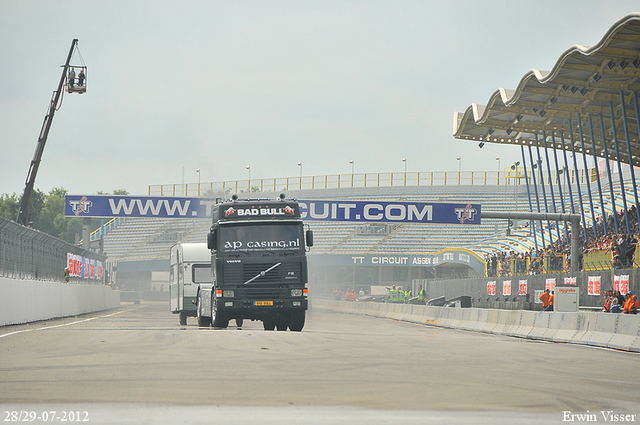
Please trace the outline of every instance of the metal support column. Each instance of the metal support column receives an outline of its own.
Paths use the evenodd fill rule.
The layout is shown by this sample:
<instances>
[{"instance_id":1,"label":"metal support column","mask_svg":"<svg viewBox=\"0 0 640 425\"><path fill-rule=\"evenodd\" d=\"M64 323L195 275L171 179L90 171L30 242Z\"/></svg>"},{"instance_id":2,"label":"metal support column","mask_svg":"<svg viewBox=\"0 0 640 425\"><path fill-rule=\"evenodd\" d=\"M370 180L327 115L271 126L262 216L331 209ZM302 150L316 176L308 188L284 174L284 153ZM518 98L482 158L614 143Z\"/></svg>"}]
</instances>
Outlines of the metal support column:
<instances>
[{"instance_id":1,"label":"metal support column","mask_svg":"<svg viewBox=\"0 0 640 425\"><path fill-rule=\"evenodd\" d=\"M556 170L556 175L560 199L561 203L562 213L566 212L565 208L565 204L564 202L561 182L561 178L559 172L556 143L555 138L555 132L551 132L554 159ZM569 241L569 233L566 224L564 227L565 239L568 244ZM563 175L566 171L566 168L563 172Z\"/></svg>"},{"instance_id":2,"label":"metal support column","mask_svg":"<svg viewBox=\"0 0 640 425\"><path fill-rule=\"evenodd\" d=\"M541 169L540 168L541 186L543 194L545 212L547 213L549 212L544 181L544 177ZM538 159L538 163L541 168L542 164L542 160L541 158L538 139L538 135L534 134L536 142L536 147ZM553 236L550 223L551 222L547 221L547 225L549 236L549 244L551 245L553 241Z\"/></svg>"},{"instance_id":3,"label":"metal support column","mask_svg":"<svg viewBox=\"0 0 640 425\"><path fill-rule=\"evenodd\" d=\"M555 198L552 179L550 167L549 157L549 153L547 143L546 131L543 131L543 139L545 151L545 158L547 167L548 181L550 188L551 197L552 201L552 209L553 213L557 213L556 209ZM559 224L556 223L557 240L560 241L561 237L560 236Z\"/></svg>"},{"instance_id":4,"label":"metal support column","mask_svg":"<svg viewBox=\"0 0 640 425\"><path fill-rule=\"evenodd\" d=\"M530 212L533 212L533 210L529 185L529 180L527 174L526 160L525 156L524 145L520 145L521 147L521 153L523 164L523 168L524 172L527 191L527 196L529 203ZM535 220L530 221L534 237L534 243L536 252L538 250L538 246L536 234L535 229Z\"/></svg>"},{"instance_id":5,"label":"metal support column","mask_svg":"<svg viewBox=\"0 0 640 425\"><path fill-rule=\"evenodd\" d=\"M576 186L578 194L578 198L580 203L580 209L584 231L583 232L585 242L588 242L587 224L584 211L584 207L581 190L576 154L572 123L569 119L570 138L571 144L571 153L572 151L574 169L576 181ZM597 238L595 215L592 202L591 201L592 224L594 232L595 238ZM587 176L587 184L589 192L589 199L591 200L590 188L588 170L586 166L586 158L585 160L585 167L584 171Z\"/></svg>"},{"instance_id":6,"label":"metal support column","mask_svg":"<svg viewBox=\"0 0 640 425\"><path fill-rule=\"evenodd\" d=\"M639 224L640 222L640 216L638 194L633 161L633 157L631 148L630 139L627 120L626 114L626 110L624 98L624 92L622 91L620 92L621 98L621 104L625 136L628 155L629 161L630 172L633 189L635 204L636 213ZM638 112L637 97L636 100L636 119L638 119ZM638 134L640 135L640 131Z\"/></svg>"},{"instance_id":7,"label":"metal support column","mask_svg":"<svg viewBox=\"0 0 640 425\"><path fill-rule=\"evenodd\" d=\"M537 187L537 183L536 179L535 170L537 166L535 164L540 164L534 162L533 158L532 149L529 144L529 153L530 159L532 166L532 178L536 197L537 211L539 213L541 212L540 205L540 201ZM540 233L542 237L542 243L543 247L545 246L544 233L544 229L541 221L539 221L539 225Z\"/></svg>"},{"instance_id":8,"label":"metal support column","mask_svg":"<svg viewBox=\"0 0 640 425\"><path fill-rule=\"evenodd\" d=\"M636 127L637 133L640 137L640 119L639 102L637 92L634 92L634 102L636 118ZM636 208L637 218L640 226L640 205L636 196ZM634 193L637 193L637 184L634 177L633 181ZM630 155L630 165L633 170L634 165L632 155Z\"/></svg>"},{"instance_id":9,"label":"metal support column","mask_svg":"<svg viewBox=\"0 0 640 425\"><path fill-rule=\"evenodd\" d=\"M622 171L622 165L621 161L616 129L614 112L612 102L609 103L610 108L610 112L612 127L612 133L613 137L619 176L620 188L622 195L623 206L627 232L627 236L631 233L629 220L628 217L628 210L626 200L626 193ZM621 102L624 102L624 98L621 98Z\"/></svg>"},{"instance_id":10,"label":"metal support column","mask_svg":"<svg viewBox=\"0 0 640 425\"><path fill-rule=\"evenodd\" d=\"M599 195L603 224L604 234L607 235L608 234L607 223L607 218L601 184L600 178L600 174L598 164L598 158L596 149L592 118L591 119L591 114L588 114L588 118L590 133L594 162L594 166L596 174L596 178ZM584 145L582 145L583 149L584 154ZM586 157L585 159L585 166L586 164Z\"/></svg>"},{"instance_id":11,"label":"metal support column","mask_svg":"<svg viewBox=\"0 0 640 425\"><path fill-rule=\"evenodd\" d=\"M615 228L615 233L618 234L619 232L617 216L617 209L613 189L613 184L611 176L611 172L609 156L607 146L605 130L604 125L603 115L599 114L603 146L604 147L605 161L607 171L607 175L610 193L611 198L613 215ZM612 128L615 124L612 121Z\"/></svg>"}]
</instances>

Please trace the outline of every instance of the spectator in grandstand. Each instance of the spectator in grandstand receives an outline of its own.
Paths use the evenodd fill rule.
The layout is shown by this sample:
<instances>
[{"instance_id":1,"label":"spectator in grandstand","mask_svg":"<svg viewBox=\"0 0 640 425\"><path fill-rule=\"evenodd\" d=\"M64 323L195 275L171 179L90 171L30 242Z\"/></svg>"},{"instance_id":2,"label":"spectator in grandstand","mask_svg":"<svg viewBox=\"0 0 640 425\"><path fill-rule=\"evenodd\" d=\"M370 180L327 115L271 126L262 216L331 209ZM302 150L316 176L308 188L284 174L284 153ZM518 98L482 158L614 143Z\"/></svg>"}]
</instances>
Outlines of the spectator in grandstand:
<instances>
[{"instance_id":1,"label":"spectator in grandstand","mask_svg":"<svg viewBox=\"0 0 640 425\"><path fill-rule=\"evenodd\" d=\"M636 247L638 243L638 239L636 235L637 234L633 234L628 236L627 246L625 256L625 265L629 267L633 267L634 262L634 258Z\"/></svg>"},{"instance_id":2,"label":"spectator in grandstand","mask_svg":"<svg viewBox=\"0 0 640 425\"><path fill-rule=\"evenodd\" d=\"M622 265L620 258L621 257L617 254L615 254L612 260L611 259L612 266L614 270L620 269Z\"/></svg>"},{"instance_id":3,"label":"spectator in grandstand","mask_svg":"<svg viewBox=\"0 0 640 425\"><path fill-rule=\"evenodd\" d=\"M621 305L617 297L613 296L612 299L610 308L610 312L613 313L619 313L623 310L621 310Z\"/></svg>"},{"instance_id":4,"label":"spectator in grandstand","mask_svg":"<svg viewBox=\"0 0 640 425\"><path fill-rule=\"evenodd\" d=\"M546 310L549 305L550 295L550 291L549 289L545 289L545 291L541 294L539 298L542 302L543 306L543 310L546 311Z\"/></svg>"},{"instance_id":5,"label":"spectator in grandstand","mask_svg":"<svg viewBox=\"0 0 640 425\"><path fill-rule=\"evenodd\" d=\"M496 254L494 253L491 259L491 276L493 276L493 277L497 276L497 268L498 260Z\"/></svg>"},{"instance_id":6,"label":"spectator in grandstand","mask_svg":"<svg viewBox=\"0 0 640 425\"><path fill-rule=\"evenodd\" d=\"M626 314L631 314L632 309L635 309L636 313L632 313L635 314L637 313L637 308L639 308L635 306L634 299L635 296L630 292L629 291L626 295L626 299L623 308L623 313ZM637 302L637 297L636 300Z\"/></svg>"},{"instance_id":7,"label":"spectator in grandstand","mask_svg":"<svg viewBox=\"0 0 640 425\"><path fill-rule=\"evenodd\" d=\"M638 301L637 296L630 293L628 293L632 296L630 298L628 307L625 313L630 314L638 314L638 310L640 309L640 302Z\"/></svg>"},{"instance_id":8,"label":"spectator in grandstand","mask_svg":"<svg viewBox=\"0 0 640 425\"><path fill-rule=\"evenodd\" d=\"M605 301L602 312L610 312L612 298L613 298L610 293L610 291L606 291L605 294L606 298Z\"/></svg>"}]
</instances>

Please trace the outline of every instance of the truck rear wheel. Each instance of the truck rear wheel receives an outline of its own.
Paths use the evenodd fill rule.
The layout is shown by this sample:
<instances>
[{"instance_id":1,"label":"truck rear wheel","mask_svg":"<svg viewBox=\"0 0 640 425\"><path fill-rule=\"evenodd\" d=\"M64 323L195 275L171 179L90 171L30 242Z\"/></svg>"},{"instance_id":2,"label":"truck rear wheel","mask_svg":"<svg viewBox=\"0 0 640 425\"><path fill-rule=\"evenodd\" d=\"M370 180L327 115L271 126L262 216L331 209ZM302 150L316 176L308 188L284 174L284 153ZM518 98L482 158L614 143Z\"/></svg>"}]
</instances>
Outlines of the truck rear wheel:
<instances>
[{"instance_id":1,"label":"truck rear wheel","mask_svg":"<svg viewBox=\"0 0 640 425\"><path fill-rule=\"evenodd\" d=\"M179 314L179 317L180 325L187 325L187 317L185 312L183 311L182 310Z\"/></svg>"},{"instance_id":2,"label":"truck rear wheel","mask_svg":"<svg viewBox=\"0 0 640 425\"><path fill-rule=\"evenodd\" d=\"M275 329L276 323L274 319L270 317L268 318L263 319L263 324L264 330L272 331Z\"/></svg>"},{"instance_id":3,"label":"truck rear wheel","mask_svg":"<svg viewBox=\"0 0 640 425\"><path fill-rule=\"evenodd\" d=\"M289 326L290 331L295 331L299 332L303 329L305 321L306 312L304 311L295 311L292 313L291 320Z\"/></svg>"},{"instance_id":4,"label":"truck rear wheel","mask_svg":"<svg viewBox=\"0 0 640 425\"><path fill-rule=\"evenodd\" d=\"M288 328L291 317L289 314L282 314L282 313L277 317L276 322L276 327L278 331L286 331Z\"/></svg>"},{"instance_id":5,"label":"truck rear wheel","mask_svg":"<svg viewBox=\"0 0 640 425\"><path fill-rule=\"evenodd\" d=\"M209 327L211 323L211 318L207 316L202 316L201 313L201 298L199 293L197 300L197 322L199 327Z\"/></svg>"}]
</instances>

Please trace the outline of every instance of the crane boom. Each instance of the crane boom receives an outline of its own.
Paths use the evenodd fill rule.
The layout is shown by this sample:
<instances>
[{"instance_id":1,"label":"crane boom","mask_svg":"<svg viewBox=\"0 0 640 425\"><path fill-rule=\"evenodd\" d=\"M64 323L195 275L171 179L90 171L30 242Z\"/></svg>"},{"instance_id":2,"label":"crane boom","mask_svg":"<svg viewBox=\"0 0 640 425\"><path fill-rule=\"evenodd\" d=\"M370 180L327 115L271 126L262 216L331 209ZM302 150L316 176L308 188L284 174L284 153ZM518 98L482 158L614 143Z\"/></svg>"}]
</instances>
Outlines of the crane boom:
<instances>
[{"instance_id":1,"label":"crane boom","mask_svg":"<svg viewBox=\"0 0 640 425\"><path fill-rule=\"evenodd\" d=\"M39 136L34 155L30 165L26 180L24 193L23 194L16 222L27 227L29 223L30 210L36 175L40 164L44 148L53 119L54 114L60 98L74 48L78 44L78 39L74 39L64 66L57 90L53 94L47 114L44 119L43 125Z\"/></svg>"}]
</instances>

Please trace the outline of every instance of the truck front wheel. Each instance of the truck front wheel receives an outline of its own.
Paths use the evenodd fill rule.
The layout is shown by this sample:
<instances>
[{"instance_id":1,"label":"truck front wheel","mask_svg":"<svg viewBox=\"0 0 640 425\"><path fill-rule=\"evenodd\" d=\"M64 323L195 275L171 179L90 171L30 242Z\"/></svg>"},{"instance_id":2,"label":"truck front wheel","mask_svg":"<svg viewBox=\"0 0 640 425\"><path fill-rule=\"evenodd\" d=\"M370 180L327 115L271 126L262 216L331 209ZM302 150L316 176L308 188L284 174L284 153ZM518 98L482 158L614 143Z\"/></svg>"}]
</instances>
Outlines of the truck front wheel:
<instances>
[{"instance_id":1,"label":"truck front wheel","mask_svg":"<svg viewBox=\"0 0 640 425\"><path fill-rule=\"evenodd\" d=\"M228 328L229 318L225 316L221 313L217 311L217 304L215 299L212 299L211 304L211 320L213 328Z\"/></svg>"},{"instance_id":2,"label":"truck front wheel","mask_svg":"<svg viewBox=\"0 0 640 425\"><path fill-rule=\"evenodd\" d=\"M183 311L182 310L179 314L180 325L187 325L187 317L185 312Z\"/></svg>"},{"instance_id":3,"label":"truck front wheel","mask_svg":"<svg viewBox=\"0 0 640 425\"><path fill-rule=\"evenodd\" d=\"M292 331L296 331L298 332L302 330L304 326L306 313L305 311L294 311L293 313L292 311L291 321L289 325L289 329Z\"/></svg>"}]
</instances>

